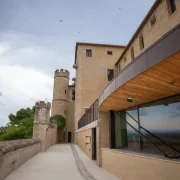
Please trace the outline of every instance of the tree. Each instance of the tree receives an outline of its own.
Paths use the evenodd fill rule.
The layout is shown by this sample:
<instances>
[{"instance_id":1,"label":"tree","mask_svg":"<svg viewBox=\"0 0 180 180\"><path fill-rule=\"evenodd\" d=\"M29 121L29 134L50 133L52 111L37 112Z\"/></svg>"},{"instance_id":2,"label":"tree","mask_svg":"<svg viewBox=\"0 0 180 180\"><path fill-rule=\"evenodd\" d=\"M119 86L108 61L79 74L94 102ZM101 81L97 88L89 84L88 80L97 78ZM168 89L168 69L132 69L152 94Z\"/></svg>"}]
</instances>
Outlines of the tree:
<instances>
[{"instance_id":1,"label":"tree","mask_svg":"<svg viewBox=\"0 0 180 180\"><path fill-rule=\"evenodd\" d=\"M1 126L0 129L0 136L6 132L7 127Z\"/></svg>"},{"instance_id":2,"label":"tree","mask_svg":"<svg viewBox=\"0 0 180 180\"><path fill-rule=\"evenodd\" d=\"M13 125L19 125L19 124L21 120L26 118L30 118L33 113L34 116L34 109L29 109L31 108L23 109L24 108L20 109L20 110L16 112L16 115L12 114L12 113L8 116L10 121L10 124Z\"/></svg>"},{"instance_id":3,"label":"tree","mask_svg":"<svg viewBox=\"0 0 180 180\"><path fill-rule=\"evenodd\" d=\"M9 123L5 126L7 127L0 127L0 141L12 140L21 139L25 139L32 138L33 130L34 112L34 106L32 109L28 108L24 109L21 109L15 113L17 114L15 115L11 113L8 117L9 117Z\"/></svg>"},{"instance_id":4,"label":"tree","mask_svg":"<svg viewBox=\"0 0 180 180\"><path fill-rule=\"evenodd\" d=\"M53 118L52 116L50 120L55 122L57 124L58 128L64 128L66 123L65 118L61 115L54 115Z\"/></svg>"}]
</instances>

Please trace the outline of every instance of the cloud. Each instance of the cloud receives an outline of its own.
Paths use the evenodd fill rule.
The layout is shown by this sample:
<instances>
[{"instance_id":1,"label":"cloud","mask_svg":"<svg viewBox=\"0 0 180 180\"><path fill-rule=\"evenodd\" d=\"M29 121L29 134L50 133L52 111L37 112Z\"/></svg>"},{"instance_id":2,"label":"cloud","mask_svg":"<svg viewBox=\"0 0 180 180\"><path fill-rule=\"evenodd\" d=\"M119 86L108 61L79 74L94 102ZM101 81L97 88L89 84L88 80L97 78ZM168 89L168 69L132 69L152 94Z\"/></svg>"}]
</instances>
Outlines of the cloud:
<instances>
[{"instance_id":1,"label":"cloud","mask_svg":"<svg viewBox=\"0 0 180 180\"><path fill-rule=\"evenodd\" d=\"M13 66L5 65L1 65L0 67L1 77L0 75L1 81L1 87L0 87L3 91L3 95L1 99L1 103L5 105L0 107L3 113L2 112L3 119L9 115L10 113L14 113L20 108L32 107L37 100L45 100L51 101L52 99L53 85L53 77L50 76L42 71L38 69L34 69L25 67L18 65ZM2 124L3 123L1 118L0 120L0 124Z\"/></svg>"},{"instance_id":2,"label":"cloud","mask_svg":"<svg viewBox=\"0 0 180 180\"><path fill-rule=\"evenodd\" d=\"M0 125L8 122L8 116L10 113L14 113L21 108L32 107L36 101L41 100L51 101L53 93L53 76L55 69L61 68L63 69L67 69L71 71L73 62L74 53L67 52L67 47L66 49L65 43L62 45L57 44L57 39L53 39L52 37L46 38L38 37L34 35L20 32L6 31L8 32L1 32L0 35L0 113ZM70 77L74 77L72 73Z\"/></svg>"}]
</instances>

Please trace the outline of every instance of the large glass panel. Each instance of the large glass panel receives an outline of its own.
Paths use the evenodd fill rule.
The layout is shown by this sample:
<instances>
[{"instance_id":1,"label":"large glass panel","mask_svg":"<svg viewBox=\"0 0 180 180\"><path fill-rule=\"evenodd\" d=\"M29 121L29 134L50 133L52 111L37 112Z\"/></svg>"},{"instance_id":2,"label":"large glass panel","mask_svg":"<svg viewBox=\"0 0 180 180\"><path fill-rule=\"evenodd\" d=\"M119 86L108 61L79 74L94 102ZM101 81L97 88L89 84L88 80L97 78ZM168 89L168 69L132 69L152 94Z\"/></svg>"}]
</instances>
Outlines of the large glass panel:
<instances>
[{"instance_id":1,"label":"large glass panel","mask_svg":"<svg viewBox=\"0 0 180 180\"><path fill-rule=\"evenodd\" d=\"M139 120L138 119L137 109L135 108L134 110L130 110L126 111L126 121L130 124L130 125L129 126L127 123L127 133L128 143L128 147L129 149L138 150L140 149L140 142L139 144L140 137L138 133L130 126L131 125L136 129L137 130L139 130L138 123L139 122L135 122Z\"/></svg>"},{"instance_id":2,"label":"large glass panel","mask_svg":"<svg viewBox=\"0 0 180 180\"><path fill-rule=\"evenodd\" d=\"M115 148L120 148L127 147L127 132L125 120L124 122L116 113L115 116Z\"/></svg>"},{"instance_id":3,"label":"large glass panel","mask_svg":"<svg viewBox=\"0 0 180 180\"><path fill-rule=\"evenodd\" d=\"M140 122L141 126L145 128L157 136L171 145L179 149L180 151L180 96L158 101L141 106L139 110L140 116ZM141 130L143 134L160 148L169 154L174 155L176 154L172 149L167 146L166 146L161 142L155 138L153 137L143 130ZM143 140L143 142L142 146L144 150L155 151L157 150L150 144L145 140Z\"/></svg>"}]
</instances>

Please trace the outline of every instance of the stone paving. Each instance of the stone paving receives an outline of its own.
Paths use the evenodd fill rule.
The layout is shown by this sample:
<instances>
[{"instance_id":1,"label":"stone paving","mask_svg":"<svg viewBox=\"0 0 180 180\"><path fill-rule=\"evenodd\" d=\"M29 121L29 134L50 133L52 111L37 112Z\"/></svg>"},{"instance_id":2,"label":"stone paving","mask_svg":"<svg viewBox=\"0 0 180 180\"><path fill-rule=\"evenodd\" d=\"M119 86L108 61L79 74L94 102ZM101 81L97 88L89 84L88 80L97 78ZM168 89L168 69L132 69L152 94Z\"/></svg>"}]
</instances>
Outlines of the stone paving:
<instances>
[{"instance_id":1,"label":"stone paving","mask_svg":"<svg viewBox=\"0 0 180 180\"><path fill-rule=\"evenodd\" d=\"M73 145L67 144L62 144L60 145L56 145L48 149L46 152L40 153L28 161L9 175L5 180L61 180L72 180L70 179L79 180L118 180L118 179L99 167L97 167L95 163L87 158L82 151L80 151L78 147Z\"/></svg>"}]
</instances>

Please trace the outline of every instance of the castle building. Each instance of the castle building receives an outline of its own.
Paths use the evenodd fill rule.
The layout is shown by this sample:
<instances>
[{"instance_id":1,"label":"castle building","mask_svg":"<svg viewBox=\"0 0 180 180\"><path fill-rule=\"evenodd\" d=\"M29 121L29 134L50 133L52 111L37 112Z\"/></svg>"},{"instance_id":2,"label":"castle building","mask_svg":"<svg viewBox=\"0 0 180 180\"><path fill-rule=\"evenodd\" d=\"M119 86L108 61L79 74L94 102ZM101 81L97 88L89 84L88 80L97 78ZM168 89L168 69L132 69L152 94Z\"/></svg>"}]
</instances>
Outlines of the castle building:
<instances>
[{"instance_id":1,"label":"castle building","mask_svg":"<svg viewBox=\"0 0 180 180\"><path fill-rule=\"evenodd\" d=\"M66 118L66 125L64 130L60 129L57 129L57 142L72 142L74 133L74 113L75 93L75 85L69 85L69 71L61 69L60 70L56 70L54 76L54 88L52 106L52 116L60 114L61 115Z\"/></svg>"},{"instance_id":2,"label":"castle building","mask_svg":"<svg viewBox=\"0 0 180 180\"><path fill-rule=\"evenodd\" d=\"M54 125L52 130L53 138L48 137L56 142L73 142L78 145L85 154L91 159L96 161L97 165L105 169L121 179L144 179L148 180L155 179L161 180L168 179L180 179L179 171L180 165L180 95L180 1L176 0L156 0L152 7L147 14L127 45L128 46L118 45L98 44L77 42L75 50L75 61L73 67L76 71L75 86L69 86L69 72L66 70L56 70L54 78L54 89L52 107L52 115L60 114L64 116L67 122L65 130L60 130ZM39 127L38 132L43 126L37 116L35 126ZM37 104L37 115L39 111L39 104ZM39 133L34 133L37 137Z\"/></svg>"},{"instance_id":3,"label":"castle building","mask_svg":"<svg viewBox=\"0 0 180 180\"><path fill-rule=\"evenodd\" d=\"M180 116L179 112L180 102L180 36L180 1L176 0L156 0L144 19L132 37L127 46L121 46L84 43L77 43L75 53L75 62L73 66L76 70L76 83L75 120L75 142L90 159L96 160L98 166L102 167L113 174L123 179L180 179L179 171L180 167L180 163L178 159L180 158Z\"/></svg>"}]
</instances>

